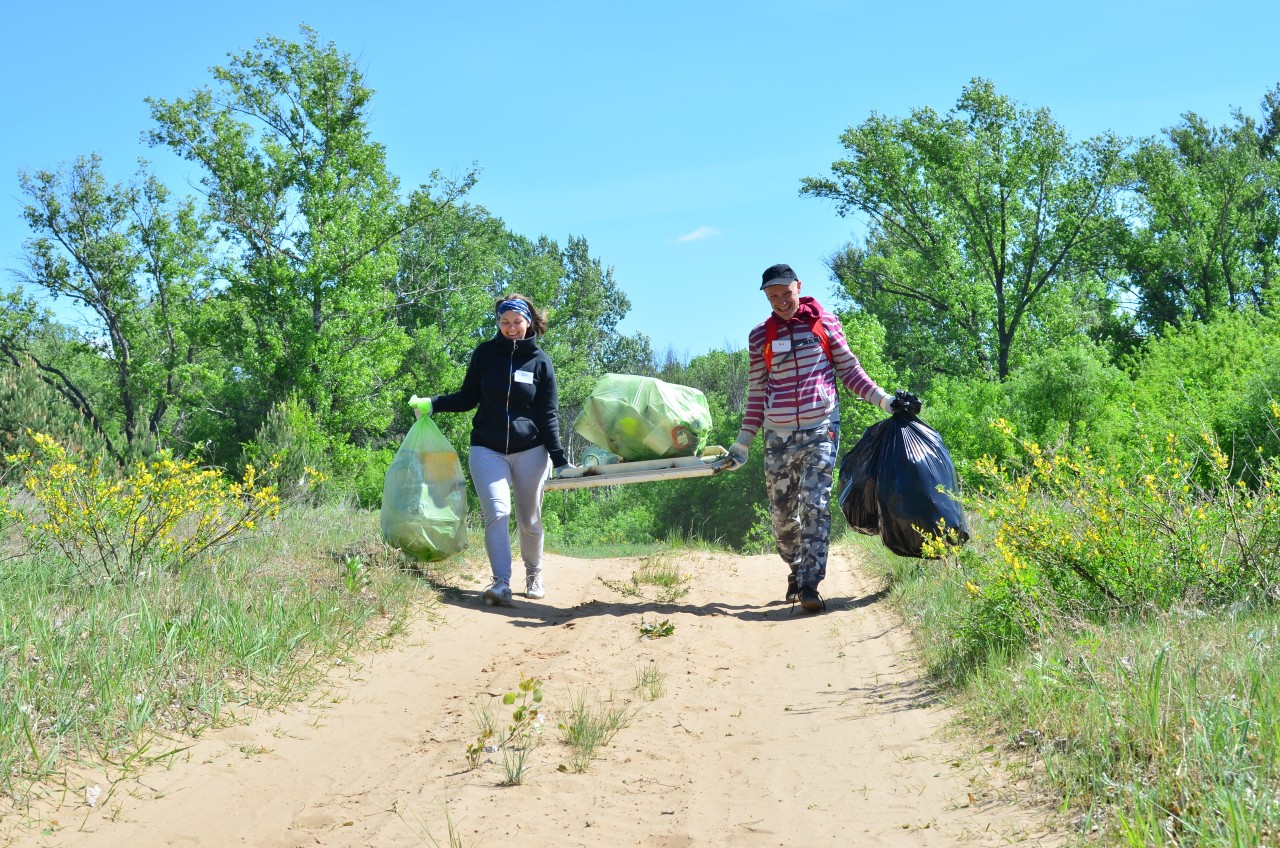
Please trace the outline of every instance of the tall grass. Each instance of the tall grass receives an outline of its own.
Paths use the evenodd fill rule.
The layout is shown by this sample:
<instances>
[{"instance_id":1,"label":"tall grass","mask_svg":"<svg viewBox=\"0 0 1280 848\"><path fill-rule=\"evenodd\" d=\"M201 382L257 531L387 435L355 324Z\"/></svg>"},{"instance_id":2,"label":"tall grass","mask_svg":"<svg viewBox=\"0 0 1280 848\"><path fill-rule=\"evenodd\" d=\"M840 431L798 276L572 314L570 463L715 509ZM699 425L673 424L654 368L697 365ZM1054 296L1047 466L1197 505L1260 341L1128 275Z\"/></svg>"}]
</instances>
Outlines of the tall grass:
<instances>
[{"instance_id":1,"label":"tall grass","mask_svg":"<svg viewBox=\"0 0 1280 848\"><path fill-rule=\"evenodd\" d=\"M979 659L955 651L954 616L972 600L964 588L945 576L943 563L897 559L866 538L851 540L869 554L867 560L892 586L891 598L912 624L925 664L934 676L950 684L961 719L972 727L997 730L1008 742L1003 760L1053 794L1077 830L1096 831L1103 843L1131 845L1261 846L1275 844L1280 834L1280 614L1269 604L1241 604L1214 611L1185 606L1095 622L1079 621L1044 631L1028 647L994 646Z\"/></svg>"},{"instance_id":2,"label":"tall grass","mask_svg":"<svg viewBox=\"0 0 1280 848\"><path fill-rule=\"evenodd\" d=\"M1015 666L993 664L973 675L964 706L972 721L1003 726L1012 743L1043 764L1044 779L1055 792L1091 813L1114 840L1133 845L1159 844L1249 846L1275 844L1280 827L1280 613L1255 611L1236 615L1208 616L1180 613L1159 615L1147 621L1052 638Z\"/></svg>"},{"instance_id":3,"label":"tall grass","mask_svg":"<svg viewBox=\"0 0 1280 848\"><path fill-rule=\"evenodd\" d=\"M297 699L316 685L334 661L396 636L411 605L428 597L424 585L402 569L377 540L376 514L333 508L291 510L258 534L224 548L221 559L179 572L156 570L126 582L86 582L75 579L76 568L51 549L26 554L9 563L0 577L0 790L21 800L32 782L52 778L82 757L122 767L143 755L154 760L181 743L165 743L233 720L241 707L271 707ZM352 558L362 564L362 580L351 580Z\"/></svg>"}]
</instances>

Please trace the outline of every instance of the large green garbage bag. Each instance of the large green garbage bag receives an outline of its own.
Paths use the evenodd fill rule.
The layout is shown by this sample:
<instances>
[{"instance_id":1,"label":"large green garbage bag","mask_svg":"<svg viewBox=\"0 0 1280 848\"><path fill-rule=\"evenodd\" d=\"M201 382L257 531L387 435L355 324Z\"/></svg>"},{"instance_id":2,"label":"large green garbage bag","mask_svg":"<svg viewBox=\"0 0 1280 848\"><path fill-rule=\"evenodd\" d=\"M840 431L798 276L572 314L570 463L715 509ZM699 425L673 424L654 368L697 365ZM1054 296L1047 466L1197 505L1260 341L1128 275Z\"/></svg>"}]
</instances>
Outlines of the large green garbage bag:
<instances>
[{"instance_id":1,"label":"large green garbage bag","mask_svg":"<svg viewBox=\"0 0 1280 848\"><path fill-rule=\"evenodd\" d=\"M430 562L442 560L461 552L466 546L466 484L457 454L448 440L429 417L424 415L411 428L390 465L385 478L380 518L383 541L418 561Z\"/></svg>"},{"instance_id":2,"label":"large green garbage bag","mask_svg":"<svg viewBox=\"0 0 1280 848\"><path fill-rule=\"evenodd\" d=\"M702 392L693 388L664 382L655 378L630 375L604 374L597 383L574 422L575 431L592 443L630 461L660 459L697 455L705 445L711 422L709 407Z\"/></svg>"}]
</instances>

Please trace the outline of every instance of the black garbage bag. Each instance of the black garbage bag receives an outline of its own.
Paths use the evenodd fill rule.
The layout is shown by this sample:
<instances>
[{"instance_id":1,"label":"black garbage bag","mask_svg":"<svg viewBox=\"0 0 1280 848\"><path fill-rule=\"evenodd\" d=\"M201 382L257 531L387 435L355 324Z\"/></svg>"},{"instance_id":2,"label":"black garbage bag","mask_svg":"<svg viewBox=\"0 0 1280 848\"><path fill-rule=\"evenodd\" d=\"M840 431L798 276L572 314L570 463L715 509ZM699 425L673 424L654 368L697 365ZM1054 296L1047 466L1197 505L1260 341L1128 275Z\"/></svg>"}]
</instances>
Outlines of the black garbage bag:
<instances>
[{"instance_id":1,"label":"black garbage bag","mask_svg":"<svg viewBox=\"0 0 1280 848\"><path fill-rule=\"evenodd\" d=\"M906 409L900 409L889 418L867 428L862 437L846 455L841 464L840 507L850 525L859 531L870 535L878 532L885 546L900 556L921 558L924 539L952 530L960 544L968 540L969 532L961 504L955 496L959 491L958 479L950 456L939 434Z\"/></svg>"},{"instance_id":2,"label":"black garbage bag","mask_svg":"<svg viewBox=\"0 0 1280 848\"><path fill-rule=\"evenodd\" d=\"M878 534L880 517L877 495L877 460L881 451L880 446L884 439L886 420L866 429L862 437L845 456L840 465L840 477L841 485L838 500L841 509L849 525L858 532L869 535Z\"/></svg>"}]
</instances>

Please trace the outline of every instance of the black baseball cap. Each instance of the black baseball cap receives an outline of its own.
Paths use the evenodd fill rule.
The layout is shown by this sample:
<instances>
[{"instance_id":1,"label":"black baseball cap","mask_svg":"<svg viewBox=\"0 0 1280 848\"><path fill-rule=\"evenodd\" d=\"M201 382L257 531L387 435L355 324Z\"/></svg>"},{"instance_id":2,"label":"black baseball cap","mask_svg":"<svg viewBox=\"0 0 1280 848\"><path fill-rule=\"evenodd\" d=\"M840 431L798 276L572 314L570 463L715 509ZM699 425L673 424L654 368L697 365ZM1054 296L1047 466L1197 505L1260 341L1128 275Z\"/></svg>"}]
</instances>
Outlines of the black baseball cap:
<instances>
[{"instance_id":1,"label":"black baseball cap","mask_svg":"<svg viewBox=\"0 0 1280 848\"><path fill-rule=\"evenodd\" d=\"M771 285L788 285L798 280L798 278L792 268L786 264L775 264L766 269L762 275L762 282L760 288L762 290Z\"/></svg>"}]
</instances>

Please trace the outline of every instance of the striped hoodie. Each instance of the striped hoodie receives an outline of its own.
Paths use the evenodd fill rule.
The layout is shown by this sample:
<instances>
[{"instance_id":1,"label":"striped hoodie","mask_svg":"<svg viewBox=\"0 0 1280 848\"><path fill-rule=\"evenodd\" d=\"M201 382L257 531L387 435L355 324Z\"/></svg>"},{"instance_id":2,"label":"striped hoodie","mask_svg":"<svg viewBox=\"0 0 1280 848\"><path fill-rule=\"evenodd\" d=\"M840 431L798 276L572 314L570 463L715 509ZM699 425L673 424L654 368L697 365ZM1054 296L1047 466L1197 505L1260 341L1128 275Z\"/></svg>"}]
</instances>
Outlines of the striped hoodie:
<instances>
[{"instance_id":1,"label":"striped hoodie","mask_svg":"<svg viewBox=\"0 0 1280 848\"><path fill-rule=\"evenodd\" d=\"M876 406L887 394L865 372L848 345L838 318L821 307L813 297L801 296L796 314L784 323L771 314L770 320L777 321L779 326L772 353L772 366L767 368L764 356L767 320L756 326L749 335L749 374L746 408L738 440L750 442L762 427L783 433L811 429L839 420L837 376L849 391ZM819 316L828 337L832 359L828 360L820 341L810 328L814 315Z\"/></svg>"}]
</instances>

